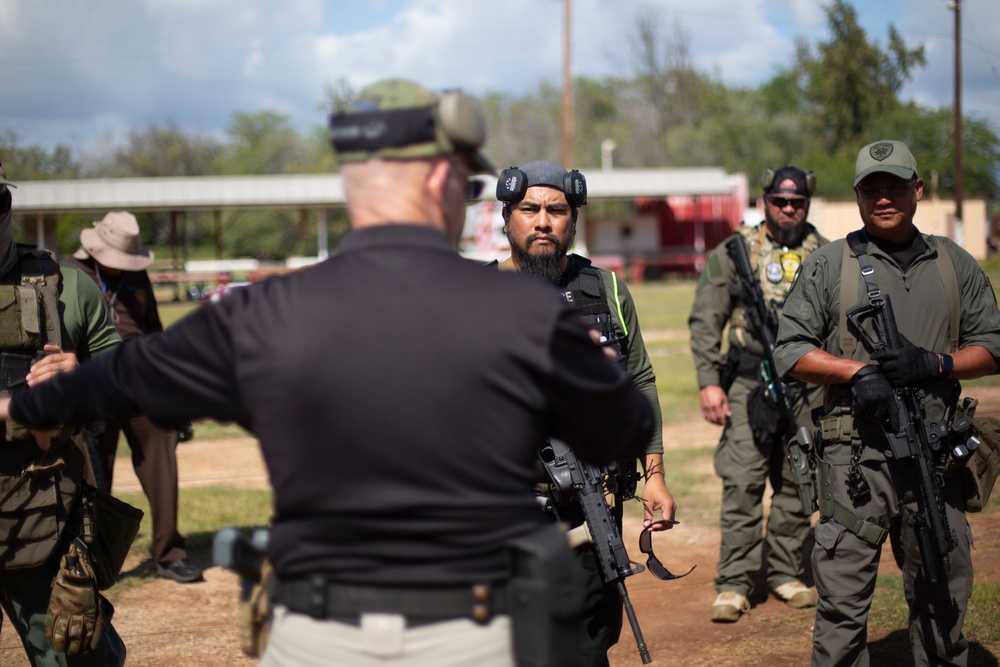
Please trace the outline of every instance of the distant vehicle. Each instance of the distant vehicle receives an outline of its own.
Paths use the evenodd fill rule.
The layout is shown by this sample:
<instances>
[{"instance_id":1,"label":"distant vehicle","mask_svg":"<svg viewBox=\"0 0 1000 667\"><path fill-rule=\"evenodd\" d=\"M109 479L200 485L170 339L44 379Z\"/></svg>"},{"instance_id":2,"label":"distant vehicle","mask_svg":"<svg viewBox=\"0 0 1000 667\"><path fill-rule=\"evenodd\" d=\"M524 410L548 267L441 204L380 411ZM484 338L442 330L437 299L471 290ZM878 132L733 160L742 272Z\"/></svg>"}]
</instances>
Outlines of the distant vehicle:
<instances>
[{"instance_id":1,"label":"distant vehicle","mask_svg":"<svg viewBox=\"0 0 1000 667\"><path fill-rule=\"evenodd\" d=\"M212 302L218 302L228 293L234 289L244 287L251 284L250 282L231 282L217 285L213 288L191 288L191 294L199 303Z\"/></svg>"}]
</instances>

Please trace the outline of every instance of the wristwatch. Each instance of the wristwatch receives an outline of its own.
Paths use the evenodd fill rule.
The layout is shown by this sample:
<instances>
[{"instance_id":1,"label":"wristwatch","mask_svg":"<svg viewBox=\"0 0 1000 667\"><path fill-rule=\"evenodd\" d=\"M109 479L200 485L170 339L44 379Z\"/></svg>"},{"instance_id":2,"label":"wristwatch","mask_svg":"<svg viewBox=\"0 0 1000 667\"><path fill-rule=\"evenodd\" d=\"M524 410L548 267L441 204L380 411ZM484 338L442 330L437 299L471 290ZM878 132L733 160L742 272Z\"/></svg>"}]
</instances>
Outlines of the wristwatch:
<instances>
[{"instance_id":1,"label":"wristwatch","mask_svg":"<svg viewBox=\"0 0 1000 667\"><path fill-rule=\"evenodd\" d=\"M939 356L941 361L940 366L940 377L945 379L950 377L954 371L954 361L952 356L947 354L943 354Z\"/></svg>"}]
</instances>

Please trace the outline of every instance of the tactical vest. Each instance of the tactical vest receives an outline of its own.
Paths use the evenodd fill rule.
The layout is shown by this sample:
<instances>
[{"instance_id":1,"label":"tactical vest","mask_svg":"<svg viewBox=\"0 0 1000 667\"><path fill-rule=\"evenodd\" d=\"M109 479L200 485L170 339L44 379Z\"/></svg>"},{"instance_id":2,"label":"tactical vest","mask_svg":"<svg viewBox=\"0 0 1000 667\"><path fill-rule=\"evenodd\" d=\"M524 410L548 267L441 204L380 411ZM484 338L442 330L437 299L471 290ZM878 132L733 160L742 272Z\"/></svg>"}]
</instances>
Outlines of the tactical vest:
<instances>
[{"instance_id":1,"label":"tactical vest","mask_svg":"<svg viewBox=\"0 0 1000 667\"><path fill-rule=\"evenodd\" d=\"M619 349L619 356L623 363L627 353L627 333L620 310L620 303L616 288L614 296L614 301L621 321L622 335L618 335L614 326L614 320L602 277L598 269L592 266L584 266L563 286L559 286L563 300L577 311L586 326L599 332L603 343L617 342ZM613 284L617 287L617 277L612 273Z\"/></svg>"},{"instance_id":2,"label":"tactical vest","mask_svg":"<svg viewBox=\"0 0 1000 667\"><path fill-rule=\"evenodd\" d=\"M42 455L27 428L9 420L5 424L4 442L0 444L0 570L35 566L44 562L50 557L71 517L84 467L83 453L75 446L58 446L59 439L65 442L68 434L64 432L53 434L54 446ZM16 284L0 285L0 396L7 396L23 384L24 376L46 344L62 345L58 297L60 282L60 268L51 253L23 245L16 245L21 280Z\"/></svg>"},{"instance_id":3,"label":"tactical vest","mask_svg":"<svg viewBox=\"0 0 1000 667\"><path fill-rule=\"evenodd\" d=\"M805 222L804 235L799 246L791 248L779 244L767 236L765 222L757 226L741 226L736 231L746 242L752 270L758 275L765 304L774 303L779 314L790 290L800 265L806 257L826 243L811 224ZM761 354L763 350L761 342L756 340L756 336L747 331L746 310L742 304L737 304L732 311L730 321L730 340L734 340L743 348L750 346L752 352Z\"/></svg>"}]
</instances>

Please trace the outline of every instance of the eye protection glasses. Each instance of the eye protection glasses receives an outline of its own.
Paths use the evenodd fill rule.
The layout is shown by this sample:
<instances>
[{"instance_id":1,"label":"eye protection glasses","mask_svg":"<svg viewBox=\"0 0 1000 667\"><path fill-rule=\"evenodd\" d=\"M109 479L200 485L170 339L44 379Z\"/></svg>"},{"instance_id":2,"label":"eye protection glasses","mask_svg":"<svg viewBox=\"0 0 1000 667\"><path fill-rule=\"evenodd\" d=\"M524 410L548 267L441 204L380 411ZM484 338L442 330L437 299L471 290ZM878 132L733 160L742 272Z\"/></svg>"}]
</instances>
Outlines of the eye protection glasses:
<instances>
[{"instance_id":1,"label":"eye protection glasses","mask_svg":"<svg viewBox=\"0 0 1000 667\"><path fill-rule=\"evenodd\" d=\"M647 555L646 567L653 576L660 580L672 580L684 577L691 573L696 567L696 565L682 575L676 575L670 572L659 560L653 552L652 543L652 532L644 530L640 533L639 540L639 549L642 553Z\"/></svg>"},{"instance_id":2,"label":"eye protection glasses","mask_svg":"<svg viewBox=\"0 0 1000 667\"><path fill-rule=\"evenodd\" d=\"M484 190L485 186L485 182L482 180L471 178L467 180L464 197L466 203L469 204L479 201Z\"/></svg>"},{"instance_id":3,"label":"eye protection glasses","mask_svg":"<svg viewBox=\"0 0 1000 667\"><path fill-rule=\"evenodd\" d=\"M790 205L796 210L800 210L805 208L808 202L807 198L788 198L775 195L768 195L768 200L777 207L782 209Z\"/></svg>"},{"instance_id":4,"label":"eye protection glasses","mask_svg":"<svg viewBox=\"0 0 1000 667\"><path fill-rule=\"evenodd\" d=\"M893 199L905 196L909 191L915 180L910 180L903 184L899 184L888 186L856 186L856 192L865 199L876 200L884 198Z\"/></svg>"}]
</instances>

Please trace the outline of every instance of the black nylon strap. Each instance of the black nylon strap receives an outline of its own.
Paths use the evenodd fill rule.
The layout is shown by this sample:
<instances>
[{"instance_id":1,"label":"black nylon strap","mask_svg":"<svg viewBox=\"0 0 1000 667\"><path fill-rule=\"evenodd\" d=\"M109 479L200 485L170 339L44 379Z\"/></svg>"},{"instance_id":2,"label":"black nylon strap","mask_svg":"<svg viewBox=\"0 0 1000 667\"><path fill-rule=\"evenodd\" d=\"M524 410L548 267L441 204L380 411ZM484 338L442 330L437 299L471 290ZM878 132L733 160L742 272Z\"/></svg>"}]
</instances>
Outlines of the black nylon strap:
<instances>
[{"instance_id":1,"label":"black nylon strap","mask_svg":"<svg viewBox=\"0 0 1000 667\"><path fill-rule=\"evenodd\" d=\"M345 153L369 151L436 142L435 123L431 107L404 109L332 115L329 124L329 136L335 150L339 153Z\"/></svg>"}]
</instances>

